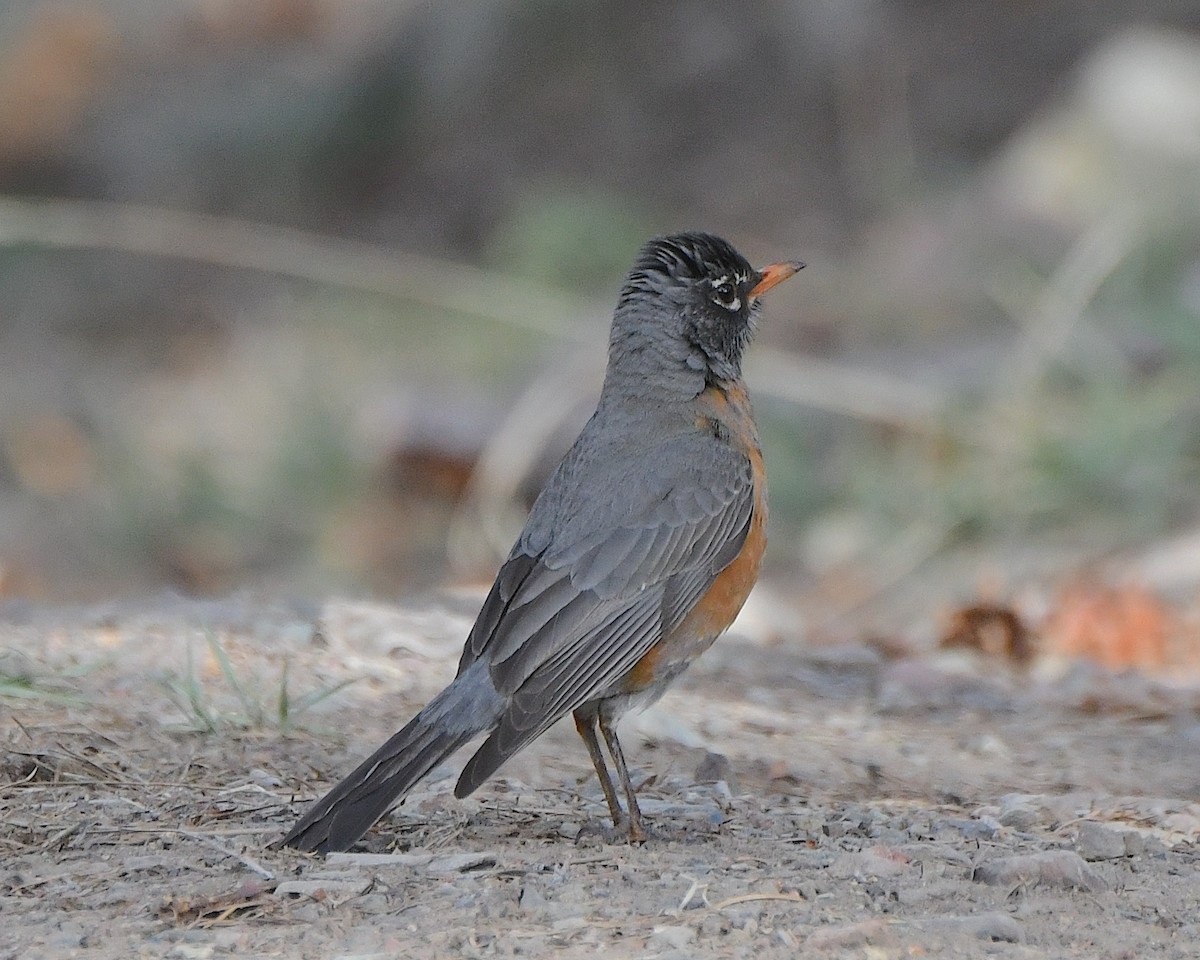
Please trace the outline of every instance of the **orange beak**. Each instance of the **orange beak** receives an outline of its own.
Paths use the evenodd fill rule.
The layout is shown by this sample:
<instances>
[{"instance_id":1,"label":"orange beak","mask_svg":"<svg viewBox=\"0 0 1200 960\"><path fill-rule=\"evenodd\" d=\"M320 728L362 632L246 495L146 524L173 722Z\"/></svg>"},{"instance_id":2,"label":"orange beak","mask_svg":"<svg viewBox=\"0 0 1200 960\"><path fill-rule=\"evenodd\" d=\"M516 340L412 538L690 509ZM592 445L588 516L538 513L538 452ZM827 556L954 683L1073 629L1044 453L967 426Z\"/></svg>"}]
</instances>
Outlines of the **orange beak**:
<instances>
[{"instance_id":1,"label":"orange beak","mask_svg":"<svg viewBox=\"0 0 1200 960\"><path fill-rule=\"evenodd\" d=\"M749 296L752 300L760 297L775 286L791 277L804 268L805 264L798 261L787 261L769 265L759 271L761 279L749 292Z\"/></svg>"}]
</instances>

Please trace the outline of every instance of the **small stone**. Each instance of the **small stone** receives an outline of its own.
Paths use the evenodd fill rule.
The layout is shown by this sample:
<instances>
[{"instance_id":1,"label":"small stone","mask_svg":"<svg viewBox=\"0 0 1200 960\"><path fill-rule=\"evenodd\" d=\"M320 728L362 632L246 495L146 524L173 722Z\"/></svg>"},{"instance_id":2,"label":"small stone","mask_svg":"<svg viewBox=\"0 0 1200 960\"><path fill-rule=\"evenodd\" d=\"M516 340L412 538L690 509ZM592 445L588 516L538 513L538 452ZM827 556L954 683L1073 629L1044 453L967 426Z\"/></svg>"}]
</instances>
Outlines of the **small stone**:
<instances>
[{"instance_id":1,"label":"small stone","mask_svg":"<svg viewBox=\"0 0 1200 960\"><path fill-rule=\"evenodd\" d=\"M1123 832L1093 821L1082 821L1079 825L1075 847L1080 856L1089 861L1116 859L1127 855L1126 841Z\"/></svg>"},{"instance_id":2,"label":"small stone","mask_svg":"<svg viewBox=\"0 0 1200 960\"><path fill-rule=\"evenodd\" d=\"M879 917L853 923L824 927L820 927L813 931L804 944L810 949L829 950L837 949L844 950L871 945L875 946L891 943L894 938L886 921Z\"/></svg>"},{"instance_id":3,"label":"small stone","mask_svg":"<svg viewBox=\"0 0 1200 960\"><path fill-rule=\"evenodd\" d=\"M697 783L713 783L724 781L732 795L737 793L737 780L730 760L724 754L708 751L698 765L695 771L694 778Z\"/></svg>"},{"instance_id":4,"label":"small stone","mask_svg":"<svg viewBox=\"0 0 1200 960\"><path fill-rule=\"evenodd\" d=\"M353 902L354 908L360 913L367 915L381 915L390 912L390 904L387 896L382 894L369 894L358 898Z\"/></svg>"},{"instance_id":5,"label":"small stone","mask_svg":"<svg viewBox=\"0 0 1200 960\"><path fill-rule=\"evenodd\" d=\"M945 821L945 826L955 830L967 840L993 840L1002 826L999 820L991 816L982 816L977 818L953 818Z\"/></svg>"},{"instance_id":6,"label":"small stone","mask_svg":"<svg viewBox=\"0 0 1200 960\"><path fill-rule=\"evenodd\" d=\"M292 910L289 915L289 920L306 923L313 923L320 919L321 911L316 902L309 901L302 903Z\"/></svg>"},{"instance_id":7,"label":"small stone","mask_svg":"<svg viewBox=\"0 0 1200 960\"><path fill-rule=\"evenodd\" d=\"M1033 828L1038 822L1038 812L1031 807L1019 805L1002 811L997 819L1000 825L1023 831L1027 831Z\"/></svg>"},{"instance_id":8,"label":"small stone","mask_svg":"<svg viewBox=\"0 0 1200 960\"><path fill-rule=\"evenodd\" d=\"M797 941L794 935L789 931L785 929L776 929L773 939L786 948L793 948L797 946Z\"/></svg>"},{"instance_id":9,"label":"small stone","mask_svg":"<svg viewBox=\"0 0 1200 960\"><path fill-rule=\"evenodd\" d=\"M215 949L211 944L200 944L178 943L165 955L169 958L178 958L178 960L206 960L214 955Z\"/></svg>"},{"instance_id":10,"label":"small stone","mask_svg":"<svg viewBox=\"0 0 1200 960\"><path fill-rule=\"evenodd\" d=\"M829 875L836 878L880 879L902 875L909 870L910 862L908 858L890 851L886 848L872 848L863 852L842 854L830 866Z\"/></svg>"},{"instance_id":11,"label":"small stone","mask_svg":"<svg viewBox=\"0 0 1200 960\"><path fill-rule=\"evenodd\" d=\"M547 905L548 901L535 887L529 886L524 886L521 890L519 897L519 902L522 909L526 911L542 911Z\"/></svg>"},{"instance_id":12,"label":"small stone","mask_svg":"<svg viewBox=\"0 0 1200 960\"><path fill-rule=\"evenodd\" d=\"M679 950L692 943L696 935L693 928L686 926L657 926L650 937L650 943Z\"/></svg>"},{"instance_id":13,"label":"small stone","mask_svg":"<svg viewBox=\"0 0 1200 960\"><path fill-rule=\"evenodd\" d=\"M1030 795L1018 794L1008 794L1001 798L999 810L995 817L1000 824L1018 830L1027 831L1033 828L1041 818L1041 813L1035 804L1036 798Z\"/></svg>"},{"instance_id":14,"label":"small stone","mask_svg":"<svg viewBox=\"0 0 1200 960\"><path fill-rule=\"evenodd\" d=\"M1108 890L1108 883L1075 852L1066 850L1055 850L1040 853L999 858L982 863L974 869L973 880L991 885L1013 885L1026 884L1032 886L1042 884L1053 887L1075 888L1098 892Z\"/></svg>"}]
</instances>

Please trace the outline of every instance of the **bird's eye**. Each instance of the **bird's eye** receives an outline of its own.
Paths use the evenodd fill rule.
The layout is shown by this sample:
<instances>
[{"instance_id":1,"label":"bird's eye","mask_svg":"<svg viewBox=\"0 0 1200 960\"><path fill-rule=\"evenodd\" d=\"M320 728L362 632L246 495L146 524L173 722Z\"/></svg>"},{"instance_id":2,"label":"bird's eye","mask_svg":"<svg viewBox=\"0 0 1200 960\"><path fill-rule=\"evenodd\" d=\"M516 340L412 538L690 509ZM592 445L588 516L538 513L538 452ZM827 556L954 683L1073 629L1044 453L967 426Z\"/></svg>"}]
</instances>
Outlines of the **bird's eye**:
<instances>
[{"instance_id":1,"label":"bird's eye","mask_svg":"<svg viewBox=\"0 0 1200 960\"><path fill-rule=\"evenodd\" d=\"M736 287L730 281L723 281L715 285L714 290L715 299L720 304L728 308L735 308L739 305Z\"/></svg>"}]
</instances>

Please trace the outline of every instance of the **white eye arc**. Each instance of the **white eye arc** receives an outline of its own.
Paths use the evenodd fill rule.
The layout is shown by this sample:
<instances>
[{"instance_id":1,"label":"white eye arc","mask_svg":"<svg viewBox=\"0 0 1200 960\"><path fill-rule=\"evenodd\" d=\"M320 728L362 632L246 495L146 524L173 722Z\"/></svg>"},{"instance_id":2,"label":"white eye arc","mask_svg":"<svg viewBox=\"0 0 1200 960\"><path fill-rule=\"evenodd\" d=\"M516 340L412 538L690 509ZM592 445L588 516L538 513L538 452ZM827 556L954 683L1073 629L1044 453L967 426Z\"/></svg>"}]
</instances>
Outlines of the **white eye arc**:
<instances>
[{"instance_id":1,"label":"white eye arc","mask_svg":"<svg viewBox=\"0 0 1200 960\"><path fill-rule=\"evenodd\" d=\"M725 276L713 281L714 302L730 310L740 310L741 303L736 286Z\"/></svg>"}]
</instances>

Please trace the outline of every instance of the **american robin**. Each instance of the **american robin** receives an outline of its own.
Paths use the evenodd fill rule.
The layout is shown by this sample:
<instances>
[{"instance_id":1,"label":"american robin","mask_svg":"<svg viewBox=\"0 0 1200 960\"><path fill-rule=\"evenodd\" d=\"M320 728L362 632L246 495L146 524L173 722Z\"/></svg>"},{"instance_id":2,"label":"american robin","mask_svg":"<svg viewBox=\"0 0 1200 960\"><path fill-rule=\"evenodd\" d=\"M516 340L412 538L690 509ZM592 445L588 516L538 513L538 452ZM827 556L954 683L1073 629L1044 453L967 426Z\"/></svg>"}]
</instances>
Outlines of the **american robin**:
<instances>
[{"instance_id":1,"label":"american robin","mask_svg":"<svg viewBox=\"0 0 1200 960\"><path fill-rule=\"evenodd\" d=\"M729 243L710 234L688 233L654 239L642 249L620 292L611 329L607 370L597 409L536 500L524 530L503 564L469 634L454 682L305 814L281 842L304 851L347 850L395 802L452 752L480 733L488 736L464 766L454 792L459 799L473 792L506 761L570 711L593 763L615 825L622 825L622 811L599 744L598 730L607 745L626 799L630 841L645 841L642 817L613 724L630 705L650 703L732 623L756 581L765 544L766 485L759 439L741 372L742 354L753 332L759 298L804 265L785 261L756 271Z\"/></svg>"}]
</instances>

